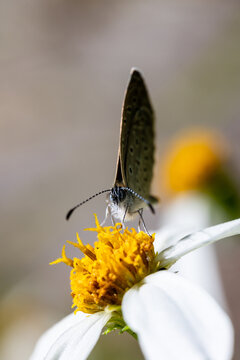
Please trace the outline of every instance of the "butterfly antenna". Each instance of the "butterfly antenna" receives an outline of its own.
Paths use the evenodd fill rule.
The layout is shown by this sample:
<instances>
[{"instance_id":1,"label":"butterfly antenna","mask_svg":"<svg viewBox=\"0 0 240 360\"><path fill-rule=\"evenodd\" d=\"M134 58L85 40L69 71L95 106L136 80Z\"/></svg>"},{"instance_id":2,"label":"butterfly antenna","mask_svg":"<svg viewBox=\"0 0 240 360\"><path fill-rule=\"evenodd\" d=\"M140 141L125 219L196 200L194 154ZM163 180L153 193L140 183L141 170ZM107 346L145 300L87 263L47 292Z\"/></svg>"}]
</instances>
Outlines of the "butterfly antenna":
<instances>
[{"instance_id":1,"label":"butterfly antenna","mask_svg":"<svg viewBox=\"0 0 240 360\"><path fill-rule=\"evenodd\" d=\"M122 189L124 189L128 191L141 200L146 203L149 207L152 213L155 214L155 211L152 205L148 200L144 198L140 195L130 188L126 187L122 187Z\"/></svg>"},{"instance_id":2,"label":"butterfly antenna","mask_svg":"<svg viewBox=\"0 0 240 360\"><path fill-rule=\"evenodd\" d=\"M104 193L109 192L112 190L110 189L106 189L108 190L103 190L97 193L85 200L78 204L68 211L66 216L66 220L69 220L70 217L75 210L76 209L87 202L96 197Z\"/></svg>"}]
</instances>

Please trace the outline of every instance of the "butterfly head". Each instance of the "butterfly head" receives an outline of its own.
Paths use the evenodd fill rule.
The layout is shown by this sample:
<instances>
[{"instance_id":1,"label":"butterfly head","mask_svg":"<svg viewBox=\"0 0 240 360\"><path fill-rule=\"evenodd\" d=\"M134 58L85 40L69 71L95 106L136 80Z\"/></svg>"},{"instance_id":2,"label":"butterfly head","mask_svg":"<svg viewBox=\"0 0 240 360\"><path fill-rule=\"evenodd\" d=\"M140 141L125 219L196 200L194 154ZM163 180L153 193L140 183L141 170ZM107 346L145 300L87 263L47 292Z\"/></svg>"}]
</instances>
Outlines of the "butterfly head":
<instances>
[{"instance_id":1,"label":"butterfly head","mask_svg":"<svg viewBox=\"0 0 240 360\"><path fill-rule=\"evenodd\" d=\"M111 189L110 194L110 201L114 203L116 205L120 205L126 198L127 194L127 190L123 188L118 186L115 186Z\"/></svg>"},{"instance_id":2,"label":"butterfly head","mask_svg":"<svg viewBox=\"0 0 240 360\"><path fill-rule=\"evenodd\" d=\"M132 194L128 192L128 190L127 189L120 186L115 185L111 190L107 197L107 200L110 212L113 217L121 220L126 217L127 213L128 213L128 209L132 203Z\"/></svg>"},{"instance_id":3,"label":"butterfly head","mask_svg":"<svg viewBox=\"0 0 240 360\"><path fill-rule=\"evenodd\" d=\"M127 221L132 220L138 213L138 211L148 205L153 213L155 211L149 201L144 198L133 190L127 187L119 186L115 185L110 191L107 198L107 201L109 205L111 214L114 218Z\"/></svg>"}]
</instances>

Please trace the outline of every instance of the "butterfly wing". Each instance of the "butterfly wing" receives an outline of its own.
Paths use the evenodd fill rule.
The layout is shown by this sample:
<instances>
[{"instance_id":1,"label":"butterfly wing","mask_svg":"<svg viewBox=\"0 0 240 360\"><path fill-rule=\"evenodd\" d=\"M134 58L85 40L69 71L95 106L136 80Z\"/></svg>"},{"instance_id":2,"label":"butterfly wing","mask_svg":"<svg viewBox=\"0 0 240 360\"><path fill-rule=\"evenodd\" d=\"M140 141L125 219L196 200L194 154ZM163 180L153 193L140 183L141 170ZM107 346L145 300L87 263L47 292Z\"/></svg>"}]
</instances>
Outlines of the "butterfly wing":
<instances>
[{"instance_id":1,"label":"butterfly wing","mask_svg":"<svg viewBox=\"0 0 240 360\"><path fill-rule=\"evenodd\" d=\"M134 70L131 75L130 81L128 85L123 105L120 136L120 147L116 175L116 182L128 187L135 191L140 195L147 199L150 199L150 187L153 173L154 155L154 115L145 84L139 71Z\"/></svg>"}]
</instances>

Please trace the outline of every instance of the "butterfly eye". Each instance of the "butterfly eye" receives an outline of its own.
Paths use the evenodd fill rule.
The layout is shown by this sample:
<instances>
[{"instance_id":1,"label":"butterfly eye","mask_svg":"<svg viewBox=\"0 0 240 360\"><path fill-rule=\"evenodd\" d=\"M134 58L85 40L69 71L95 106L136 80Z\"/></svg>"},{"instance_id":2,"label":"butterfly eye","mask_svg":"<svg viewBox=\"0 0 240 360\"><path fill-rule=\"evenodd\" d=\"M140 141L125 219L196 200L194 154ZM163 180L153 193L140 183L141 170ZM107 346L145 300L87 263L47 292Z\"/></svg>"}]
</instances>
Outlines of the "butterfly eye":
<instances>
[{"instance_id":1,"label":"butterfly eye","mask_svg":"<svg viewBox=\"0 0 240 360\"><path fill-rule=\"evenodd\" d=\"M122 202L126 197L126 190L121 188L122 187L119 187L115 186L111 191L111 195L110 195L113 202L117 204L120 202Z\"/></svg>"},{"instance_id":2,"label":"butterfly eye","mask_svg":"<svg viewBox=\"0 0 240 360\"><path fill-rule=\"evenodd\" d=\"M125 199L126 195L126 191L125 190L120 188L119 191L119 201L121 202Z\"/></svg>"}]
</instances>

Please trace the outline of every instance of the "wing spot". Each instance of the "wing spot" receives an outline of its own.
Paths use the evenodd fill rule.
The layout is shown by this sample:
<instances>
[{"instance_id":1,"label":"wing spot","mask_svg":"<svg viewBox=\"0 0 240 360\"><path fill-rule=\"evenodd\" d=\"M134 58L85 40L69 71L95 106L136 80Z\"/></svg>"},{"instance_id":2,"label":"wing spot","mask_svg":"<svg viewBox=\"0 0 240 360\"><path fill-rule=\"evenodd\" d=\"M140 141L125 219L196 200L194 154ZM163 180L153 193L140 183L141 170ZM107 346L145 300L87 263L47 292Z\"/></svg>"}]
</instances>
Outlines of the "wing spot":
<instances>
[{"instance_id":1,"label":"wing spot","mask_svg":"<svg viewBox=\"0 0 240 360\"><path fill-rule=\"evenodd\" d=\"M133 171L131 167L129 167L129 172L131 175Z\"/></svg>"},{"instance_id":2,"label":"wing spot","mask_svg":"<svg viewBox=\"0 0 240 360\"><path fill-rule=\"evenodd\" d=\"M130 153L133 153L133 147L130 147Z\"/></svg>"}]
</instances>

